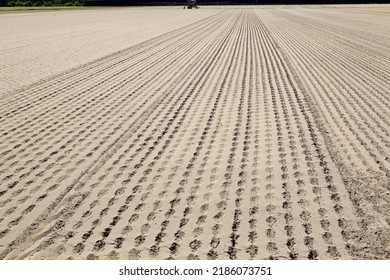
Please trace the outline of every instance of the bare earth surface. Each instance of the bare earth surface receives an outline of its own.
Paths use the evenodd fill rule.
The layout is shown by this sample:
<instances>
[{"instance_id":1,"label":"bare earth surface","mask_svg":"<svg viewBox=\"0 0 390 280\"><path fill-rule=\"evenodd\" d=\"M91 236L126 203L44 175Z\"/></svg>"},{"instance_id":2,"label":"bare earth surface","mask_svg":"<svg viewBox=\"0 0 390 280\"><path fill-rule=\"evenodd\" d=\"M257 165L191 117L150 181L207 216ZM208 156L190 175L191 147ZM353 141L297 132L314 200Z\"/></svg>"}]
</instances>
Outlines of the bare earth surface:
<instances>
[{"instance_id":1,"label":"bare earth surface","mask_svg":"<svg viewBox=\"0 0 390 280\"><path fill-rule=\"evenodd\" d=\"M52 75L61 73L75 67L92 61L142 42L203 19L219 12L221 10L209 9L200 9L195 12L178 10L178 8L160 8L156 9L136 8L113 9L80 10L36 11L4 13L0 14L0 93L8 92L33 83Z\"/></svg>"},{"instance_id":2,"label":"bare earth surface","mask_svg":"<svg viewBox=\"0 0 390 280\"><path fill-rule=\"evenodd\" d=\"M189 11L178 8L124 9L18 14L1 14L0 125L0 259L390 259L390 30L389 26L390 6L336 6L209 8Z\"/></svg>"}]
</instances>

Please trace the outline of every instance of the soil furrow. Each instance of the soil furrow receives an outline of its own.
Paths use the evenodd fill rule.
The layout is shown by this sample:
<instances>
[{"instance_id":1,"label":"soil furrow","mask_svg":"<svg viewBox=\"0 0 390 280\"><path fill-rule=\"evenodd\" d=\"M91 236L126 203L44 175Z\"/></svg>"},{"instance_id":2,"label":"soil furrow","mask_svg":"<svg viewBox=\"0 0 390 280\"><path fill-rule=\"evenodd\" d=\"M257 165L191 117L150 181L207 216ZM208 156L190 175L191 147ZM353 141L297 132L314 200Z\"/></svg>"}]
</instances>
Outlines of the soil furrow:
<instances>
[{"instance_id":1,"label":"soil furrow","mask_svg":"<svg viewBox=\"0 0 390 280\"><path fill-rule=\"evenodd\" d=\"M233 8L192 14L190 23L166 33L123 49L39 82L1 95L0 108L0 259L211 259L389 259L390 221L390 143L388 33L385 29L386 10L373 6L334 6L244 8ZM5 67L16 67L23 60L6 61ZM25 37L18 44L31 40Z\"/></svg>"}]
</instances>

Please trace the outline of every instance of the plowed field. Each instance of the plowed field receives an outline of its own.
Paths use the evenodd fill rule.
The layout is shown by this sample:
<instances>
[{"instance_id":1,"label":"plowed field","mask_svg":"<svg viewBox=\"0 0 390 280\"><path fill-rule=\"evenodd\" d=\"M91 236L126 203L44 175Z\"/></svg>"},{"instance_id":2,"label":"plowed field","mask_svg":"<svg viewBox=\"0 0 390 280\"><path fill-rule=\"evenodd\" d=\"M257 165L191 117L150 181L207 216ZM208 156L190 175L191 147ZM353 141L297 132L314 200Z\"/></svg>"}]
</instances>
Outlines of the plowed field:
<instances>
[{"instance_id":1,"label":"plowed field","mask_svg":"<svg viewBox=\"0 0 390 280\"><path fill-rule=\"evenodd\" d=\"M390 30L389 26L390 6L368 6L294 7L200 8L211 11L187 25L16 91L4 91L0 103L0 259L376 259L390 259ZM198 12L178 9L177 13Z\"/></svg>"}]
</instances>

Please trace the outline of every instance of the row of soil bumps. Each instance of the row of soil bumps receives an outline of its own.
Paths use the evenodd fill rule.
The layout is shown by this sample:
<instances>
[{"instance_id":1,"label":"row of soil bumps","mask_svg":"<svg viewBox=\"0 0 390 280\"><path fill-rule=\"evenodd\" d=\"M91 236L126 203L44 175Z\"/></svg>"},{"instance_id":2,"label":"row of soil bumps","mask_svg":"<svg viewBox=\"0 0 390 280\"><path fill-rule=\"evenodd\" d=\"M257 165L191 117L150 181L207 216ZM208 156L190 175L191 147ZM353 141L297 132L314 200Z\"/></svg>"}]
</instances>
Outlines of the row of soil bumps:
<instances>
[{"instance_id":1,"label":"row of soil bumps","mask_svg":"<svg viewBox=\"0 0 390 280\"><path fill-rule=\"evenodd\" d=\"M376 15L378 27L385 22L379 10L356 9L349 18L330 23L326 19L330 12L343 15L344 9L262 10L228 10L28 88L16 94L5 96L0 105L0 187L0 259L283 259L322 259L389 258L390 146L389 62L385 57L389 50L389 34L366 30L362 34L353 29L358 14Z\"/></svg>"}]
</instances>

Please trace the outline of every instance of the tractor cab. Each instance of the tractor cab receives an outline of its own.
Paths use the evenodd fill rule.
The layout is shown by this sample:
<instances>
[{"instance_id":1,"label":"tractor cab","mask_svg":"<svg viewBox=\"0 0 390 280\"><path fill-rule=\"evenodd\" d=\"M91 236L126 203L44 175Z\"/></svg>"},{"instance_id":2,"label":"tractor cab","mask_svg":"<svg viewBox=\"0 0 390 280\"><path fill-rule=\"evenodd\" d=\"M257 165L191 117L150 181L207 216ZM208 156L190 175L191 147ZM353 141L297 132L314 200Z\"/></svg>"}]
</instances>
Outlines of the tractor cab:
<instances>
[{"instance_id":1,"label":"tractor cab","mask_svg":"<svg viewBox=\"0 0 390 280\"><path fill-rule=\"evenodd\" d=\"M192 8L198 9L197 5L196 0L187 0L187 5L183 7L185 8L183 9L194 9Z\"/></svg>"}]
</instances>

